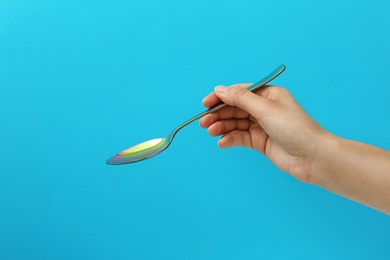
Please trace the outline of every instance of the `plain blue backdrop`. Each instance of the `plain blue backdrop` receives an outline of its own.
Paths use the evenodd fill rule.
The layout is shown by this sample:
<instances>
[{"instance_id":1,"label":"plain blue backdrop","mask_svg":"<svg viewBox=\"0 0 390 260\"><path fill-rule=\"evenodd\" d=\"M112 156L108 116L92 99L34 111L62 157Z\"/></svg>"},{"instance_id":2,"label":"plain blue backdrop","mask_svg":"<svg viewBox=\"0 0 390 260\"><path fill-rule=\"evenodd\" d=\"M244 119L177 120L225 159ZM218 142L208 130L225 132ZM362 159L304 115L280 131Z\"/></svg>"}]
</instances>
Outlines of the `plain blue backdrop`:
<instances>
[{"instance_id":1,"label":"plain blue backdrop","mask_svg":"<svg viewBox=\"0 0 390 260\"><path fill-rule=\"evenodd\" d=\"M105 164L106 159L121 150L144 140L164 136L179 124L203 110L201 100L215 85L257 81L281 63L287 64L287 70L272 83L287 87L309 114L327 129L338 135L389 149L390 39L390 1L300 0L242 1L87 1L1 0L0 8L0 259L390 259L390 218L386 215L313 186L302 183L280 171L258 153L241 148L219 150L216 138L211 138L196 122L182 130L167 151L156 157L136 164L113 167Z\"/></svg>"}]
</instances>

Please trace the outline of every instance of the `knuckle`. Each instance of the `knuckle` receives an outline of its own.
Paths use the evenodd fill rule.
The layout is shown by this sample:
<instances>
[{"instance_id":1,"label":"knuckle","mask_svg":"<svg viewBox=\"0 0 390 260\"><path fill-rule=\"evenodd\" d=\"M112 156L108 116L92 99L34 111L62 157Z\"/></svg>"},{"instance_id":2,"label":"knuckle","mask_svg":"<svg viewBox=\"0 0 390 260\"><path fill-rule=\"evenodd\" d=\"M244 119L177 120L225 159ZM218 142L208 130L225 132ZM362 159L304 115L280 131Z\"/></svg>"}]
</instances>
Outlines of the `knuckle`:
<instances>
[{"instance_id":1,"label":"knuckle","mask_svg":"<svg viewBox=\"0 0 390 260\"><path fill-rule=\"evenodd\" d=\"M291 95L289 91L285 88L278 86L272 86L272 88L268 96L269 99L276 100L283 98L284 98Z\"/></svg>"},{"instance_id":2,"label":"knuckle","mask_svg":"<svg viewBox=\"0 0 390 260\"><path fill-rule=\"evenodd\" d=\"M277 92L281 95L288 95L290 94L289 90L288 90L285 88L279 86L277 87L276 88Z\"/></svg>"}]
</instances>

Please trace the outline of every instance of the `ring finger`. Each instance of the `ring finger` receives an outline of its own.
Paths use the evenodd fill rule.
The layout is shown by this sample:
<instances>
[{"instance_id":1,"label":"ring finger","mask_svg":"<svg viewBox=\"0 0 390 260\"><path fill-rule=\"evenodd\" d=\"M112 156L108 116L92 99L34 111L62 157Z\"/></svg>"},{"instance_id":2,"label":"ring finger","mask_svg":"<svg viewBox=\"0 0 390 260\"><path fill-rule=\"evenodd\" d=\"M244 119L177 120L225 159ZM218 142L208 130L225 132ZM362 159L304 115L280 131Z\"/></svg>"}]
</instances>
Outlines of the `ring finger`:
<instances>
[{"instance_id":1,"label":"ring finger","mask_svg":"<svg viewBox=\"0 0 390 260\"><path fill-rule=\"evenodd\" d=\"M252 123L252 122L247 119L230 119L226 120L221 120L216 122L212 124L208 127L208 133L212 136L224 135L225 134L235 130L241 130L245 131L249 129Z\"/></svg>"}]
</instances>

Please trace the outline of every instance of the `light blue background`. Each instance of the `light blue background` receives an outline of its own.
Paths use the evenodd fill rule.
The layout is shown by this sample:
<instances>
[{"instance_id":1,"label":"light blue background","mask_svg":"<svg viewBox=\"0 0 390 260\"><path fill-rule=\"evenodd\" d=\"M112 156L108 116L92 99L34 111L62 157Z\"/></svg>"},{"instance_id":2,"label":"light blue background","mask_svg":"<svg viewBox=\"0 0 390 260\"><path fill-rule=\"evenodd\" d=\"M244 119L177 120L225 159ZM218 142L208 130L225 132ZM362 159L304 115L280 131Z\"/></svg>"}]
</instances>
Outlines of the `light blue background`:
<instances>
[{"instance_id":1,"label":"light blue background","mask_svg":"<svg viewBox=\"0 0 390 260\"><path fill-rule=\"evenodd\" d=\"M104 161L113 154L138 142L168 134L174 127L203 110L201 99L217 85L256 81L282 63L287 65L287 71L272 83L287 87L311 116L335 134L390 149L389 101L390 35L389 1L303 1L249 1L68 1L1 0L0 8L0 259L390 259L390 218L386 215L313 186L301 183L276 168L258 153L241 148L221 150L216 146L217 139L211 137L195 123L182 130L168 150L155 158L136 164L117 167L107 166Z\"/></svg>"}]
</instances>

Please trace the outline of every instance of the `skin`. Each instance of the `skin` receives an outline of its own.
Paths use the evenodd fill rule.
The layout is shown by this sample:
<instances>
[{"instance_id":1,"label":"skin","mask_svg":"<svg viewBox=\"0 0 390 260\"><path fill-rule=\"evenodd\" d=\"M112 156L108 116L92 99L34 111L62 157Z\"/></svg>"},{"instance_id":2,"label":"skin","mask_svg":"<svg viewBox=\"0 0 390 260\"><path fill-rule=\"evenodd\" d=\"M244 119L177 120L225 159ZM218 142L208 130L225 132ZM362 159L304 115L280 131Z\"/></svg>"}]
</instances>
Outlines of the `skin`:
<instances>
[{"instance_id":1,"label":"skin","mask_svg":"<svg viewBox=\"0 0 390 260\"><path fill-rule=\"evenodd\" d=\"M226 148L237 146L242 146L256 150L264 155L281 170L306 183L317 185L330 191L383 212L390 215L390 152L373 146L341 138L325 130L307 114L286 89L274 86L266 86L253 93L245 89L251 84L237 84L229 87L217 86L214 91L205 97L202 103L208 108L222 101L229 105L213 113L205 116L200 121L200 127L207 128L211 136L222 136L218 143L219 147Z\"/></svg>"}]
</instances>

